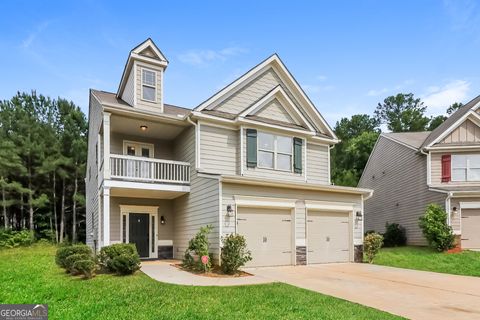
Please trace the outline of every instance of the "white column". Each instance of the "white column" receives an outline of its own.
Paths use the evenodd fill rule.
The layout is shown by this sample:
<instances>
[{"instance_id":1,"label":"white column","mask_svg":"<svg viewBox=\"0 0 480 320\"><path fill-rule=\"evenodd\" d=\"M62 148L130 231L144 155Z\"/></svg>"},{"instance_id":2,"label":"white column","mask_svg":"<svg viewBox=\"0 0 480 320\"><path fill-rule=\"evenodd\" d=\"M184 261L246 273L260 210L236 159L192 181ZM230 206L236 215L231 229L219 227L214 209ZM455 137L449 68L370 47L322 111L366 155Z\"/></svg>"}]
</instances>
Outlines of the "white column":
<instances>
[{"instance_id":1,"label":"white column","mask_svg":"<svg viewBox=\"0 0 480 320\"><path fill-rule=\"evenodd\" d=\"M106 112L105 111L103 118L103 144L104 162L103 166L104 174L104 179L110 179L111 172L110 165L110 118L111 114Z\"/></svg>"},{"instance_id":2,"label":"white column","mask_svg":"<svg viewBox=\"0 0 480 320\"><path fill-rule=\"evenodd\" d=\"M108 246L110 243L110 188L105 186L103 194L103 213L102 211L103 217L103 246Z\"/></svg>"}]
</instances>

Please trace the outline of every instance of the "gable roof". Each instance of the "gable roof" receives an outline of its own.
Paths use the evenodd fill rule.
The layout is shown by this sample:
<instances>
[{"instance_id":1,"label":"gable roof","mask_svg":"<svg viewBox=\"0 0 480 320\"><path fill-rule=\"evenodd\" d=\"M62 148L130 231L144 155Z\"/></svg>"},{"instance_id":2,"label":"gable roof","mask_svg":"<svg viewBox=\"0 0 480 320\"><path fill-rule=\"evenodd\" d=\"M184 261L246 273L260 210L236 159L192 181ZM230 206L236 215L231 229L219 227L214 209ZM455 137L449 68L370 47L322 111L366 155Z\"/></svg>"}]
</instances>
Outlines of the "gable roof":
<instances>
[{"instance_id":1,"label":"gable roof","mask_svg":"<svg viewBox=\"0 0 480 320\"><path fill-rule=\"evenodd\" d=\"M427 137L431 134L431 131L426 131L422 132L408 132L382 133L381 135L391 140L407 145L416 149L419 149L422 145Z\"/></svg>"},{"instance_id":2,"label":"gable roof","mask_svg":"<svg viewBox=\"0 0 480 320\"><path fill-rule=\"evenodd\" d=\"M480 102L480 95L475 98L460 108L455 112L440 125L435 129L431 133L423 143L421 146L421 148L427 147L438 139L445 132L451 127L464 117L473 109L477 107Z\"/></svg>"},{"instance_id":3,"label":"gable roof","mask_svg":"<svg viewBox=\"0 0 480 320\"><path fill-rule=\"evenodd\" d=\"M325 120L318 110L311 101L287 68L277 54L272 55L251 69L215 94L203 102L194 109L194 112L209 113L206 109L210 109L213 104L222 102L236 92L257 75L264 70L271 67L285 79L285 84L292 88L291 92L304 108L304 110L308 117L320 130L324 131L323 134L333 140L337 140L335 133Z\"/></svg>"}]
</instances>

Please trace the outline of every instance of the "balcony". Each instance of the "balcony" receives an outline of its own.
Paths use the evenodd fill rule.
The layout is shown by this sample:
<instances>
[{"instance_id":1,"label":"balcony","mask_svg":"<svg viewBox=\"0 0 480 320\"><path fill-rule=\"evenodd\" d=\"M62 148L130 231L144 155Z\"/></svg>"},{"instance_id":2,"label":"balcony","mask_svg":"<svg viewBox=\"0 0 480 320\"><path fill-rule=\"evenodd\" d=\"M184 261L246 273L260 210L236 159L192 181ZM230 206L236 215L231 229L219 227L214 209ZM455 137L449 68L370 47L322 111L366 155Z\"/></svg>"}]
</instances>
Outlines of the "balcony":
<instances>
[{"instance_id":1,"label":"balcony","mask_svg":"<svg viewBox=\"0 0 480 320\"><path fill-rule=\"evenodd\" d=\"M114 179L143 182L176 184L185 185L190 184L190 163L184 162L150 158L122 155L110 154L110 177Z\"/></svg>"}]
</instances>

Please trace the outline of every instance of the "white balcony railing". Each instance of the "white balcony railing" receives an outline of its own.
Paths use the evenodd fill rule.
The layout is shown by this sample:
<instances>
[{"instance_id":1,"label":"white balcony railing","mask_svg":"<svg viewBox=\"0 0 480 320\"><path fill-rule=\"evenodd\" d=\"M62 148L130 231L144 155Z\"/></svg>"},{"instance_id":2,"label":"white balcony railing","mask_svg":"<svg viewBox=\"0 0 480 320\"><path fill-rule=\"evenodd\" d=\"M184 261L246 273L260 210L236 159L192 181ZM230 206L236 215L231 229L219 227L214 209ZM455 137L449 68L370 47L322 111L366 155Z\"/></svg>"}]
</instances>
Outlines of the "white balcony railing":
<instances>
[{"instance_id":1,"label":"white balcony railing","mask_svg":"<svg viewBox=\"0 0 480 320\"><path fill-rule=\"evenodd\" d=\"M111 177L119 179L166 183L175 183L186 184L190 183L190 164L186 162L140 157L121 155L110 154L111 172Z\"/></svg>"}]
</instances>

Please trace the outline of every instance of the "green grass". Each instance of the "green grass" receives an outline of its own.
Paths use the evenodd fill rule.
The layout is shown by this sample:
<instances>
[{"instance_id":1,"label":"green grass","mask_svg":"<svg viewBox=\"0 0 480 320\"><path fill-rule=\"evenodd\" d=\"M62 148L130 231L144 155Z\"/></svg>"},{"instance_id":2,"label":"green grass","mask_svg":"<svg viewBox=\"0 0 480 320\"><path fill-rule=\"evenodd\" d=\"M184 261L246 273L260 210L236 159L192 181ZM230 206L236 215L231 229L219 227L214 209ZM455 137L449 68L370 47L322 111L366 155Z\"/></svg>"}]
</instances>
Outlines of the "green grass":
<instances>
[{"instance_id":1,"label":"green grass","mask_svg":"<svg viewBox=\"0 0 480 320\"><path fill-rule=\"evenodd\" d=\"M408 247L387 248L382 248L374 260L374 264L403 268L420 270L460 275L475 276L480 276L480 252L466 251L459 253L440 253L432 249L424 247Z\"/></svg>"},{"instance_id":2,"label":"green grass","mask_svg":"<svg viewBox=\"0 0 480 320\"><path fill-rule=\"evenodd\" d=\"M90 281L68 275L54 264L55 247L43 244L38 244L28 248L19 248L0 251L0 303L47 303L49 307L49 319L210 319L397 319L401 319L387 313L339 299L279 283L263 285L232 287L196 287L172 285L158 282L139 272L132 276L121 277L102 273Z\"/></svg>"}]
</instances>

